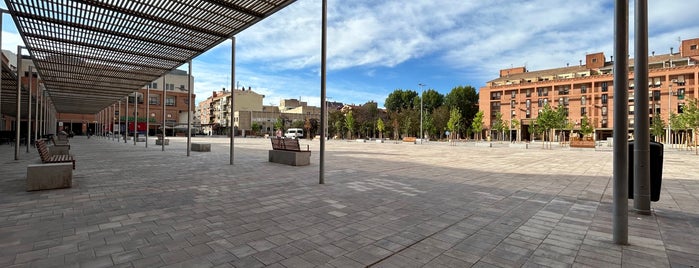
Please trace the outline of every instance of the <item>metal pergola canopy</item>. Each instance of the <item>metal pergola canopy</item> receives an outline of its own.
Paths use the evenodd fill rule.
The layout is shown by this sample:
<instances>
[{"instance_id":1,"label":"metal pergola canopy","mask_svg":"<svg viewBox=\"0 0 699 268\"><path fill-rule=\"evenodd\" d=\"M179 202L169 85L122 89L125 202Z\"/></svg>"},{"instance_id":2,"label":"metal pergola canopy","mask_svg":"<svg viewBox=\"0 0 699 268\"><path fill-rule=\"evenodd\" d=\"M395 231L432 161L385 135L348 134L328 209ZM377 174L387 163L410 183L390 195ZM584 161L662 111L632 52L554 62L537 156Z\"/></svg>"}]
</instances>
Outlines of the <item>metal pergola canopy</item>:
<instances>
[{"instance_id":1,"label":"metal pergola canopy","mask_svg":"<svg viewBox=\"0 0 699 268\"><path fill-rule=\"evenodd\" d=\"M99 111L215 46L295 1L291 0L137 0L129 1L111 0L5 0L7 6L52 100L57 112L91 114Z\"/></svg>"}]
</instances>

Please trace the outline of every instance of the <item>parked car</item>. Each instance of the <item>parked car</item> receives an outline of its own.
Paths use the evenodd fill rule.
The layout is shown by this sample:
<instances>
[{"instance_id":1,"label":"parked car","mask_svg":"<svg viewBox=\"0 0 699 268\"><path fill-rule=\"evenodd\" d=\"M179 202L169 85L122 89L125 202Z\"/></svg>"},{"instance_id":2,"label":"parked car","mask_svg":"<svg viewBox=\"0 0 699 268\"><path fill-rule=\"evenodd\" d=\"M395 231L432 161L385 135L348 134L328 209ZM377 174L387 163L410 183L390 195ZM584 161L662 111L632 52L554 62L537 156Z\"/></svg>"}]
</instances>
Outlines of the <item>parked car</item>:
<instances>
[{"instance_id":1,"label":"parked car","mask_svg":"<svg viewBox=\"0 0 699 268\"><path fill-rule=\"evenodd\" d=\"M304 136L304 132L302 128L290 128L288 129L287 129L284 135L284 137L289 138L303 138Z\"/></svg>"}]
</instances>

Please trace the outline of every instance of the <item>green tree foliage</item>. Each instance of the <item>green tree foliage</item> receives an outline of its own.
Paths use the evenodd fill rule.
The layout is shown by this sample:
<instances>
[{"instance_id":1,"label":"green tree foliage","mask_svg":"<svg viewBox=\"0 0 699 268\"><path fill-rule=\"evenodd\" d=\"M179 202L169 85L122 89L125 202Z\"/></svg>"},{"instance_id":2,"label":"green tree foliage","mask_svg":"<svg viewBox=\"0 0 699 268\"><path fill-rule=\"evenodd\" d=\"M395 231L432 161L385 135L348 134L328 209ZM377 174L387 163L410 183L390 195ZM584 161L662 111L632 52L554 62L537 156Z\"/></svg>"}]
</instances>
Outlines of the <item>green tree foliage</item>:
<instances>
[{"instance_id":1,"label":"green tree foliage","mask_svg":"<svg viewBox=\"0 0 699 268\"><path fill-rule=\"evenodd\" d=\"M278 117L274 125L275 130L278 130L285 131L285 125L284 123L285 119L281 117Z\"/></svg>"},{"instance_id":2,"label":"green tree foliage","mask_svg":"<svg viewBox=\"0 0 699 268\"><path fill-rule=\"evenodd\" d=\"M472 120L476 114L479 110L478 106L478 102L479 98L475 88L468 86L458 86L450 90L452 91L445 96L445 104L451 109L458 108L461 113L462 126L468 126L472 124Z\"/></svg>"},{"instance_id":3,"label":"green tree foliage","mask_svg":"<svg viewBox=\"0 0 699 268\"><path fill-rule=\"evenodd\" d=\"M566 127L566 123L567 117L563 106L560 106L555 110L547 103L536 119L536 123L542 132L541 133L544 137L544 141L548 140L550 143L553 139L553 133L548 133L554 129L563 129Z\"/></svg>"},{"instance_id":4,"label":"green tree foliage","mask_svg":"<svg viewBox=\"0 0 699 268\"><path fill-rule=\"evenodd\" d=\"M400 111L414 108L414 99L418 96L418 92L411 90L407 90L397 89L389 94L384 103L385 108L389 111L397 112Z\"/></svg>"},{"instance_id":5,"label":"green tree foliage","mask_svg":"<svg viewBox=\"0 0 699 268\"><path fill-rule=\"evenodd\" d=\"M506 127L506 121L504 121L502 117L503 117L502 113L498 111L496 114L496 117L492 125L492 129L496 131L498 134L504 132Z\"/></svg>"},{"instance_id":6,"label":"green tree foliage","mask_svg":"<svg viewBox=\"0 0 699 268\"><path fill-rule=\"evenodd\" d=\"M262 125L257 122L253 122L251 128L251 129L254 135L255 134L259 134L260 130L262 129Z\"/></svg>"},{"instance_id":7,"label":"green tree foliage","mask_svg":"<svg viewBox=\"0 0 699 268\"><path fill-rule=\"evenodd\" d=\"M348 131L349 135L349 139L352 139L356 125L355 124L355 119L352 111L349 111L345 116L345 126Z\"/></svg>"},{"instance_id":8,"label":"green tree foliage","mask_svg":"<svg viewBox=\"0 0 699 268\"><path fill-rule=\"evenodd\" d=\"M651 133L655 138L656 142L660 137L664 136L666 124L665 123L662 119L659 114L655 114L653 117L651 127Z\"/></svg>"},{"instance_id":9,"label":"green tree foliage","mask_svg":"<svg viewBox=\"0 0 699 268\"><path fill-rule=\"evenodd\" d=\"M434 131L437 133L434 133L436 137L441 137L447 129L447 123L450 117L450 112L448 106L442 105L430 113L430 117L432 118L432 122L434 126Z\"/></svg>"},{"instance_id":10,"label":"green tree foliage","mask_svg":"<svg viewBox=\"0 0 699 268\"><path fill-rule=\"evenodd\" d=\"M459 130L460 131L461 130L462 118L461 119L462 114L460 110L457 108L453 108L450 112L450 116L448 121L447 124L447 128L452 134L450 135L456 136Z\"/></svg>"},{"instance_id":11,"label":"green tree foliage","mask_svg":"<svg viewBox=\"0 0 699 268\"><path fill-rule=\"evenodd\" d=\"M423 117L423 130L426 134L428 138L430 138L435 135L436 135L440 134L438 133L434 124L433 118L430 113L426 112ZM420 138L425 138L421 136Z\"/></svg>"},{"instance_id":12,"label":"green tree foliage","mask_svg":"<svg viewBox=\"0 0 699 268\"><path fill-rule=\"evenodd\" d=\"M472 120L471 121L471 130L475 133L477 137L476 139L480 140L482 137L482 133L484 126L484 112L482 111L478 111L474 116Z\"/></svg>"},{"instance_id":13,"label":"green tree foliage","mask_svg":"<svg viewBox=\"0 0 699 268\"><path fill-rule=\"evenodd\" d=\"M329 111L328 116L328 133L336 136L341 138L344 137L345 130L344 127L344 120L345 122L344 114L339 110L332 110L334 111Z\"/></svg>"},{"instance_id":14,"label":"green tree foliage","mask_svg":"<svg viewBox=\"0 0 699 268\"><path fill-rule=\"evenodd\" d=\"M378 118L376 125L377 129L379 132L379 138L382 139L383 139L383 133L385 129L384 121L380 118Z\"/></svg>"},{"instance_id":15,"label":"green tree foliage","mask_svg":"<svg viewBox=\"0 0 699 268\"><path fill-rule=\"evenodd\" d=\"M580 128L580 132L584 138L588 136L594 132L594 129L590 122L589 118L587 116L585 114L581 120Z\"/></svg>"},{"instance_id":16,"label":"green tree foliage","mask_svg":"<svg viewBox=\"0 0 699 268\"><path fill-rule=\"evenodd\" d=\"M423 108L425 112L431 113L436 109L444 104L444 95L432 89L427 89L423 94Z\"/></svg>"}]
</instances>

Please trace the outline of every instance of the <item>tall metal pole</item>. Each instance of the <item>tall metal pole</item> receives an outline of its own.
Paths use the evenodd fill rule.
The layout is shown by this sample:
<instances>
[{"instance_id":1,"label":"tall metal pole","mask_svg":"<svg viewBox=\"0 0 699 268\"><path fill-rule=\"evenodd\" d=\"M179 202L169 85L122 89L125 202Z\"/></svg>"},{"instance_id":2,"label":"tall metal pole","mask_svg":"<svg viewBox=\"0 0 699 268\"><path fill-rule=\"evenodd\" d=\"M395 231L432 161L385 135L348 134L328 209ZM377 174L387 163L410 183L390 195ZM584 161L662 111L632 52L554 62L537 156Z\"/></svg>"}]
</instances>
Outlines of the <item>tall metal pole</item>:
<instances>
[{"instance_id":1,"label":"tall metal pole","mask_svg":"<svg viewBox=\"0 0 699 268\"><path fill-rule=\"evenodd\" d=\"M191 128L192 106L192 86L191 79L192 67L192 63L191 59L188 63L188 80L187 84L188 90L188 99L187 116L188 114L187 121L187 156L190 156L191 148Z\"/></svg>"},{"instance_id":2,"label":"tall metal pole","mask_svg":"<svg viewBox=\"0 0 699 268\"><path fill-rule=\"evenodd\" d=\"M28 66L28 71L29 75L28 82L28 95L27 112L28 116L27 123L26 147L26 153L29 153L29 147L32 135L32 99L31 101L32 95L32 91L31 93L32 86L31 84L32 80L31 78L32 66ZM18 74L20 72L19 68L18 70Z\"/></svg>"},{"instance_id":3,"label":"tall metal pole","mask_svg":"<svg viewBox=\"0 0 699 268\"><path fill-rule=\"evenodd\" d=\"M326 115L327 110L326 95L326 81L327 75L326 71L327 43L327 0L322 0L322 22L321 45L321 103L326 105L321 105L322 109L321 114L321 129L325 130L327 128ZM325 165L326 135L325 131L321 131L319 163L319 184L324 184Z\"/></svg>"},{"instance_id":4,"label":"tall metal pole","mask_svg":"<svg viewBox=\"0 0 699 268\"><path fill-rule=\"evenodd\" d=\"M121 127L121 115L122 117L121 108L121 100L119 100L118 103L118 113L117 118L119 130L119 136L123 135L122 134ZM120 137L116 139L118 140L116 141L120 141Z\"/></svg>"},{"instance_id":5,"label":"tall metal pole","mask_svg":"<svg viewBox=\"0 0 699 268\"><path fill-rule=\"evenodd\" d=\"M135 147L137 143L137 139L138 131L137 133L138 127L138 105L137 107L138 99L138 92L137 90L134 94L134 141L133 143Z\"/></svg>"},{"instance_id":6,"label":"tall metal pole","mask_svg":"<svg viewBox=\"0 0 699 268\"><path fill-rule=\"evenodd\" d=\"M128 94L126 98L125 109L125 129L124 142L126 145L127 141L128 135L129 134L128 125L129 119L128 121L129 109L129 99Z\"/></svg>"},{"instance_id":7,"label":"tall metal pole","mask_svg":"<svg viewBox=\"0 0 699 268\"><path fill-rule=\"evenodd\" d=\"M149 111L150 103L150 89L151 85L150 82L147 86L146 91L146 102L145 100L146 106L146 127L145 144L145 148L149 147L148 146L148 140L150 125L150 109Z\"/></svg>"},{"instance_id":8,"label":"tall metal pole","mask_svg":"<svg viewBox=\"0 0 699 268\"><path fill-rule=\"evenodd\" d=\"M650 214L650 136L649 130L650 126L649 119L647 112L649 108L648 79L648 13L647 0L635 0L635 14L634 18L635 24L635 60L634 75L637 86L635 89L635 97L634 151L634 210L640 214Z\"/></svg>"},{"instance_id":9,"label":"tall metal pole","mask_svg":"<svg viewBox=\"0 0 699 268\"><path fill-rule=\"evenodd\" d=\"M613 206L612 210L613 238L613 243L623 245L628 244L628 146L627 142L628 124L628 56L628 12L629 7L628 0L615 0L614 29L614 55L616 60L613 67L614 77L614 96L613 101L614 107L613 120L614 124L613 139L618 142L613 142Z\"/></svg>"},{"instance_id":10,"label":"tall metal pole","mask_svg":"<svg viewBox=\"0 0 699 268\"><path fill-rule=\"evenodd\" d=\"M166 127L165 129L166 117L166 104L165 106L166 100L166 76L168 74L163 75L163 89L162 110L162 131L161 150L164 151L165 149Z\"/></svg>"},{"instance_id":11,"label":"tall metal pole","mask_svg":"<svg viewBox=\"0 0 699 268\"><path fill-rule=\"evenodd\" d=\"M420 132L419 136L420 140L420 144L424 143L423 142L424 135L423 128L423 103L424 91L424 87L425 85L421 83L417 84L419 85L421 90L420 103Z\"/></svg>"},{"instance_id":12,"label":"tall metal pole","mask_svg":"<svg viewBox=\"0 0 699 268\"><path fill-rule=\"evenodd\" d=\"M673 94L672 89L672 84L669 84L668 87L668 121L667 127L668 125L667 136L667 143L668 145L672 145L672 140L671 136L672 134L671 130L670 117L672 113L671 99Z\"/></svg>"},{"instance_id":13,"label":"tall metal pole","mask_svg":"<svg viewBox=\"0 0 699 268\"><path fill-rule=\"evenodd\" d=\"M34 121L34 139L38 141L39 135L39 96L40 96L39 92L39 88L37 86L36 90L35 99L35 109L34 113L36 117ZM33 74L30 70L30 86L33 87L33 82L31 82L33 78Z\"/></svg>"},{"instance_id":14,"label":"tall metal pole","mask_svg":"<svg viewBox=\"0 0 699 268\"><path fill-rule=\"evenodd\" d=\"M230 128L230 155L229 159L230 165L234 165L234 140L235 132L234 118L235 93L235 82L234 84L235 78L235 52L236 38L234 35L231 39L231 95L229 99L230 101L229 110L230 118L229 122Z\"/></svg>"},{"instance_id":15,"label":"tall metal pole","mask_svg":"<svg viewBox=\"0 0 699 268\"><path fill-rule=\"evenodd\" d=\"M16 111L16 123L15 156L15 160L19 160L20 135L21 121L21 70L22 60L21 58L22 46L17 46L17 88Z\"/></svg>"}]
</instances>

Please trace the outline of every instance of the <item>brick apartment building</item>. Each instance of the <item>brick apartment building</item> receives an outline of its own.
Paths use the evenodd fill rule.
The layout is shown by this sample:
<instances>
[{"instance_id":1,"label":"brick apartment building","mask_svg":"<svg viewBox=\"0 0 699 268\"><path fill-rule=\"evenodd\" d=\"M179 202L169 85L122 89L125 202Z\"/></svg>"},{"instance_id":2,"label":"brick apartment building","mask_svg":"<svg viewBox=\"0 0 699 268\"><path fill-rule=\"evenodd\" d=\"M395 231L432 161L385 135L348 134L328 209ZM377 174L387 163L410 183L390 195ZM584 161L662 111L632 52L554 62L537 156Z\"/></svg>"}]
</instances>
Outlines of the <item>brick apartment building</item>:
<instances>
[{"instance_id":1,"label":"brick apartment building","mask_svg":"<svg viewBox=\"0 0 699 268\"><path fill-rule=\"evenodd\" d=\"M105 109L114 111L113 124L119 124L124 132L127 127L124 121L129 120L128 131L133 134L134 110L137 106L137 117L139 124L138 129L140 133L145 133L145 121L149 120L149 131L152 136L160 129L163 121L163 100L165 104L165 124L169 134L173 133L172 129L179 127L186 128L187 118L194 115L194 106L188 111L188 79L190 82L189 87L193 87L194 79L189 79L187 72L176 69L130 95L128 103L125 96L123 100L114 104L110 107L105 107ZM104 120L97 115L57 113L58 121L78 135L86 134L88 130L94 131L99 128L104 128L104 131L112 131L119 132L118 128L100 125ZM194 93L192 99L193 103L195 99ZM133 102L137 99L137 105ZM126 110L128 104L128 115Z\"/></svg>"},{"instance_id":2,"label":"brick apartment building","mask_svg":"<svg viewBox=\"0 0 699 268\"><path fill-rule=\"evenodd\" d=\"M499 77L486 83L479 91L479 105L484 114L485 129L491 129L497 113L502 113L502 119L520 121L522 140L531 140L530 127L546 103L555 108L562 104L568 112L568 118L578 130L581 120L586 114L595 129L595 135L598 140L612 135L614 90L613 83L613 56L608 61L603 53L593 53L588 55L576 65L545 70L529 71L524 66L500 70ZM669 113L682 113L681 107L687 98L699 98L699 38L681 41L680 51L676 53L671 50L669 54L653 54L648 58L649 68L649 117L658 112L663 120L668 121ZM629 127L633 129L634 117L634 81L633 72L634 60L629 59ZM516 135L516 130L512 130L512 137Z\"/></svg>"}]
</instances>

